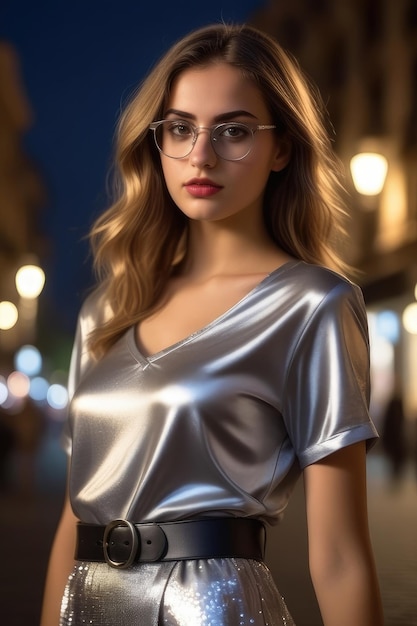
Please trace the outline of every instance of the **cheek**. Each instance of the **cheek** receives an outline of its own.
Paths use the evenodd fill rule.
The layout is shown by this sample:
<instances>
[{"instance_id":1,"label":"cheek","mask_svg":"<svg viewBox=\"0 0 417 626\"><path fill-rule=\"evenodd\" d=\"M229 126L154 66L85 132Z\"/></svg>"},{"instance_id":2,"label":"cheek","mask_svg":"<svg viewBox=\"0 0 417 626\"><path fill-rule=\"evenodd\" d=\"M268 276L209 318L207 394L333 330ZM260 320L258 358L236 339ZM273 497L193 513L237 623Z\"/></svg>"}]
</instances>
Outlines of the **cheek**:
<instances>
[{"instance_id":1,"label":"cheek","mask_svg":"<svg viewBox=\"0 0 417 626\"><path fill-rule=\"evenodd\" d=\"M268 163L258 162L253 161L241 174L240 177L240 183L243 189L251 191L257 195L263 190L269 178L271 170Z\"/></svg>"},{"instance_id":2,"label":"cheek","mask_svg":"<svg viewBox=\"0 0 417 626\"><path fill-rule=\"evenodd\" d=\"M163 176L165 180L166 185L170 194L175 193L176 185L175 183L179 180L178 176L176 173L176 162L172 160L161 159L161 163Z\"/></svg>"},{"instance_id":3,"label":"cheek","mask_svg":"<svg viewBox=\"0 0 417 626\"><path fill-rule=\"evenodd\" d=\"M161 162L162 172L165 179L167 179L169 176L169 163L162 155L161 160Z\"/></svg>"}]
</instances>

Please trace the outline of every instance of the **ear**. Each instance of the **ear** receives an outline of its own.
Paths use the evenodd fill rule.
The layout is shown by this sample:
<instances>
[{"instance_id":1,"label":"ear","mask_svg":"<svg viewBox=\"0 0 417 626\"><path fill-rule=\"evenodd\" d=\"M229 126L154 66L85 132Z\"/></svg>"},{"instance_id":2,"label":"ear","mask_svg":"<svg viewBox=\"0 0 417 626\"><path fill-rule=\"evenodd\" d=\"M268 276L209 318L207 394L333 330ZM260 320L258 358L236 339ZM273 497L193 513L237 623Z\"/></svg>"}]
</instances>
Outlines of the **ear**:
<instances>
[{"instance_id":1,"label":"ear","mask_svg":"<svg viewBox=\"0 0 417 626\"><path fill-rule=\"evenodd\" d=\"M277 139L276 150L275 154L272 161L271 170L276 172L280 171L285 168L289 161L291 156L292 149L292 145L290 140L285 134Z\"/></svg>"}]
</instances>

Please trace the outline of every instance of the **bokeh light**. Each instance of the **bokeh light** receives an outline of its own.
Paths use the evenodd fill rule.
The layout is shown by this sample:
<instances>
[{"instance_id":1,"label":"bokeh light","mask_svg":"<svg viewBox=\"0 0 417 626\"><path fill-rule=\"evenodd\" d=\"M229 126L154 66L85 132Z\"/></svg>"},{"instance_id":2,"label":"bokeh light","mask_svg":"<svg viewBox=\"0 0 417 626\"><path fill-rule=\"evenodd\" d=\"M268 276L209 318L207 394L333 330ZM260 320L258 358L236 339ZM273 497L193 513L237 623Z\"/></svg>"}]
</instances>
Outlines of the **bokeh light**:
<instances>
[{"instance_id":1,"label":"bokeh light","mask_svg":"<svg viewBox=\"0 0 417 626\"><path fill-rule=\"evenodd\" d=\"M39 376L35 376L35 377L31 379L30 384L29 394L30 398L38 402L42 402L46 401L49 387L48 381L44 378Z\"/></svg>"},{"instance_id":2,"label":"bokeh light","mask_svg":"<svg viewBox=\"0 0 417 626\"><path fill-rule=\"evenodd\" d=\"M385 310L377 313L376 318L376 331L379 336L384 338L393 343L398 343L400 336L400 323L399 316L393 311L389 310Z\"/></svg>"},{"instance_id":3,"label":"bokeh light","mask_svg":"<svg viewBox=\"0 0 417 626\"><path fill-rule=\"evenodd\" d=\"M394 349L392 343L383 337L375 335L372 340L370 345L371 351L371 361L378 366L379 370L386 367L392 367L394 362Z\"/></svg>"},{"instance_id":4,"label":"bokeh light","mask_svg":"<svg viewBox=\"0 0 417 626\"><path fill-rule=\"evenodd\" d=\"M356 190L361 194L370 196L379 194L382 190L384 185L387 173L388 165L387 159L381 154L370 152L364 152L356 155L351 159L350 166L352 177Z\"/></svg>"},{"instance_id":5,"label":"bokeh light","mask_svg":"<svg viewBox=\"0 0 417 626\"><path fill-rule=\"evenodd\" d=\"M403 325L406 331L411 334L417 334L417 302L410 304L404 309L402 319Z\"/></svg>"},{"instance_id":6,"label":"bokeh light","mask_svg":"<svg viewBox=\"0 0 417 626\"><path fill-rule=\"evenodd\" d=\"M63 409L67 406L68 402L68 394L67 390L63 385L57 384L52 384L49 388L47 394L47 401L49 405L53 408L58 410Z\"/></svg>"},{"instance_id":7,"label":"bokeh light","mask_svg":"<svg viewBox=\"0 0 417 626\"><path fill-rule=\"evenodd\" d=\"M15 280L18 293L22 298L33 299L39 296L45 284L45 273L41 268L35 265L24 265L17 271Z\"/></svg>"},{"instance_id":8,"label":"bokeh light","mask_svg":"<svg viewBox=\"0 0 417 626\"><path fill-rule=\"evenodd\" d=\"M23 398L27 396L29 391L30 385L30 381L28 376L18 371L14 371L8 376L7 382L8 388L11 394L17 398Z\"/></svg>"},{"instance_id":9,"label":"bokeh light","mask_svg":"<svg viewBox=\"0 0 417 626\"><path fill-rule=\"evenodd\" d=\"M0 405L2 405L7 401L8 395L8 389L7 385L6 380L3 376L0 376Z\"/></svg>"},{"instance_id":10,"label":"bokeh light","mask_svg":"<svg viewBox=\"0 0 417 626\"><path fill-rule=\"evenodd\" d=\"M40 351L35 346L29 345L23 345L16 354L14 361L16 369L30 377L38 375L42 368L42 357Z\"/></svg>"},{"instance_id":11,"label":"bokeh light","mask_svg":"<svg viewBox=\"0 0 417 626\"><path fill-rule=\"evenodd\" d=\"M12 302L6 301L2 301L0 304L0 330L8 330L12 328L16 323L18 319L18 311L16 306Z\"/></svg>"}]
</instances>

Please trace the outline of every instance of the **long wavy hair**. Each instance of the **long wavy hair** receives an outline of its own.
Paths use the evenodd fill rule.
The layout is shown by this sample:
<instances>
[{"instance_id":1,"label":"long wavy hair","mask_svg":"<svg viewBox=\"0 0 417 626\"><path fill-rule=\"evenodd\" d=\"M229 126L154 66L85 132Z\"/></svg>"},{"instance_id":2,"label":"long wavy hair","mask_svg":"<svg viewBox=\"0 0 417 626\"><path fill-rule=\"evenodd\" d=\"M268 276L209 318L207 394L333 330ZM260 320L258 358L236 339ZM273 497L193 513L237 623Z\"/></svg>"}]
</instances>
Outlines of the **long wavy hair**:
<instances>
[{"instance_id":1,"label":"long wavy hair","mask_svg":"<svg viewBox=\"0 0 417 626\"><path fill-rule=\"evenodd\" d=\"M186 253L188 220L172 201L165 185L159 155L149 128L150 122L163 118L174 79L186 69L221 62L237 68L258 87L272 116L272 120L291 142L292 150L289 164L281 172L271 172L264 197L264 221L270 236L280 248L296 258L342 271L346 269L336 250L337 237L342 233L343 206L340 197L340 173L326 126L326 115L319 95L304 76L295 60L271 37L249 26L218 24L194 31L174 45L159 62L133 95L120 117L116 136L114 169L115 179L113 204L94 222L90 235L95 267L102 296L111 309L113 315L91 333L89 347L96 359L104 354L126 329L154 311L178 260Z\"/></svg>"}]
</instances>

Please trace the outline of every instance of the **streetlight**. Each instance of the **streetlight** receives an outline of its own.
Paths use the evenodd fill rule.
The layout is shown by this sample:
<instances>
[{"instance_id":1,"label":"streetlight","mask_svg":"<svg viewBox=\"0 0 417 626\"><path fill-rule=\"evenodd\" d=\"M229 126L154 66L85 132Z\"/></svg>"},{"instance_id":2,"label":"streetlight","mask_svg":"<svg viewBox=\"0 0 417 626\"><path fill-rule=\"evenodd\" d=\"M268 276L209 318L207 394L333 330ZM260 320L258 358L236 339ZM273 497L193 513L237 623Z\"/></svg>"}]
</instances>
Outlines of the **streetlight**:
<instances>
[{"instance_id":1,"label":"streetlight","mask_svg":"<svg viewBox=\"0 0 417 626\"><path fill-rule=\"evenodd\" d=\"M36 321L38 306L38 297L42 291L45 283L45 273L39 266L33 263L31 264L27 263L19 268L15 277L16 288L20 298L19 306L20 328L20 339L33 344L36 332Z\"/></svg>"},{"instance_id":2,"label":"streetlight","mask_svg":"<svg viewBox=\"0 0 417 626\"><path fill-rule=\"evenodd\" d=\"M24 265L17 271L15 279L17 291L22 298L31 299L37 298L41 293L45 283L45 273L39 266L33 265Z\"/></svg>"},{"instance_id":3,"label":"streetlight","mask_svg":"<svg viewBox=\"0 0 417 626\"><path fill-rule=\"evenodd\" d=\"M405 330L410 334L417 335L417 302L414 302L407 305L403 312L402 319Z\"/></svg>"},{"instance_id":4,"label":"streetlight","mask_svg":"<svg viewBox=\"0 0 417 626\"><path fill-rule=\"evenodd\" d=\"M374 196L379 194L383 190L388 168L388 163L386 158L381 154L374 152L361 152L352 157L350 164L350 168L354 185L357 191L362 194L368 196Z\"/></svg>"},{"instance_id":5,"label":"streetlight","mask_svg":"<svg viewBox=\"0 0 417 626\"><path fill-rule=\"evenodd\" d=\"M14 327L18 319L18 311L16 306L12 302L6 301L2 301L0 304L0 330L9 330Z\"/></svg>"}]
</instances>

